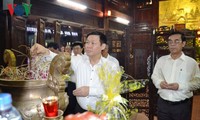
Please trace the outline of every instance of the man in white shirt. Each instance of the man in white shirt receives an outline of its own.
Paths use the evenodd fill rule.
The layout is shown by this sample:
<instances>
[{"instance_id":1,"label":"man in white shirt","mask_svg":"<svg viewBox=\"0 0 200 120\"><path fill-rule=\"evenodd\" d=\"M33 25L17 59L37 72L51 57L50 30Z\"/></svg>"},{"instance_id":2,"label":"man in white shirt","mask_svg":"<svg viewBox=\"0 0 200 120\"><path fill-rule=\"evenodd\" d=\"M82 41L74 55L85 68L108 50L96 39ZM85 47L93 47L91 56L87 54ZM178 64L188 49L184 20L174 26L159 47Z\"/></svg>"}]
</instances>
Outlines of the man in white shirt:
<instances>
[{"instance_id":1,"label":"man in white shirt","mask_svg":"<svg viewBox=\"0 0 200 120\"><path fill-rule=\"evenodd\" d=\"M182 50L186 43L186 40L183 34L179 32L172 32L168 38L168 43L170 54L161 57L157 60L153 73L151 77L155 86L158 90L159 97L158 99L157 110L158 120L190 120L191 118L191 111L192 103L191 99L193 95L194 85L199 85L200 77L200 73L198 63L192 58L186 55L182 52Z\"/></svg>"},{"instance_id":2,"label":"man in white shirt","mask_svg":"<svg viewBox=\"0 0 200 120\"><path fill-rule=\"evenodd\" d=\"M113 56L109 55L108 50L109 52L109 46L107 44L104 50L102 50L101 54L102 52L102 56L109 60L114 62L119 65L119 61L115 58Z\"/></svg>"},{"instance_id":3,"label":"man in white shirt","mask_svg":"<svg viewBox=\"0 0 200 120\"><path fill-rule=\"evenodd\" d=\"M82 42L78 41L75 41L72 45L72 49L73 55L77 56L78 55L84 55L82 54L83 50L83 46Z\"/></svg>"},{"instance_id":4,"label":"man in white shirt","mask_svg":"<svg viewBox=\"0 0 200 120\"><path fill-rule=\"evenodd\" d=\"M73 93L76 97L81 109L78 109L77 112L83 112L89 108L87 107L90 107L95 110L96 102L100 100L101 95L104 93L104 89L100 79L99 78L98 73L98 69L104 64L110 65L110 69L115 70L119 70L120 68L117 64L102 57L101 52L105 48L107 43L107 39L105 35L103 33L95 31L90 33L86 36L85 47L85 53L87 54L80 56L72 56L71 59L71 66L74 72L75 81L76 85L76 90L73 91ZM38 44L35 44L31 49L31 55L33 55L33 56L38 54L49 55L53 58L56 54L53 53Z\"/></svg>"}]
</instances>

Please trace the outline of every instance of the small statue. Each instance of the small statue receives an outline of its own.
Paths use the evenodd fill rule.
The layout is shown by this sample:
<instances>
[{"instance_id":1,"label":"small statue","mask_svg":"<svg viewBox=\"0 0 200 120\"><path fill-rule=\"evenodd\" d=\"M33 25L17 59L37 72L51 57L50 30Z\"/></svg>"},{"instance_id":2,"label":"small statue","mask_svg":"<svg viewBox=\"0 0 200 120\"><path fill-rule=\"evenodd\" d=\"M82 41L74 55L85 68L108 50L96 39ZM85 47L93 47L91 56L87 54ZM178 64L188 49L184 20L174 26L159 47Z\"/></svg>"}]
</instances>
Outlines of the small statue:
<instances>
[{"instance_id":1,"label":"small statue","mask_svg":"<svg viewBox=\"0 0 200 120\"><path fill-rule=\"evenodd\" d=\"M65 109L68 104L68 101L66 101L65 100L66 95L68 97L65 92L65 86L66 88L65 79L65 75L68 75L65 73L69 72L70 68L69 70L71 64L70 61L71 59L69 54L65 53L61 53L57 55L53 58L53 59L50 65L49 73L47 82L47 86L49 86L55 93L55 95L57 95L59 99L58 98L59 102L59 108L61 109ZM66 99L68 100L68 98Z\"/></svg>"}]
</instances>

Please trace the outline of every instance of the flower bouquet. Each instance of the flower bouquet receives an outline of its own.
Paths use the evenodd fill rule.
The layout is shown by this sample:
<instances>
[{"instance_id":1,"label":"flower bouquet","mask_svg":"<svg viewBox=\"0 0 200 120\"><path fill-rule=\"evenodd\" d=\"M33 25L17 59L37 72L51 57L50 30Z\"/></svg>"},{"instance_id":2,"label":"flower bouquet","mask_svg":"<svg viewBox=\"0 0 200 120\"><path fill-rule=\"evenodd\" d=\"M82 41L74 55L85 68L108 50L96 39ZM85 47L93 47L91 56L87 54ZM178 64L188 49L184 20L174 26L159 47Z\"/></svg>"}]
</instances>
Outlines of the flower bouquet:
<instances>
[{"instance_id":1,"label":"flower bouquet","mask_svg":"<svg viewBox=\"0 0 200 120\"><path fill-rule=\"evenodd\" d=\"M132 113L132 111L127 107L128 105L128 100L124 98L120 95L122 93L131 92L139 89L145 87L145 86L142 82L138 82L133 80L132 83L129 79L128 81L124 80L121 82L122 75L124 74L124 70L123 69L115 70L111 70L109 65L105 64L99 69L99 77L101 81L102 79L102 83L104 87L105 93L101 96L101 100L97 102L96 107L96 111L94 112L100 115L106 113L107 117L108 120L114 120L118 119L123 120L128 120Z\"/></svg>"}]
</instances>

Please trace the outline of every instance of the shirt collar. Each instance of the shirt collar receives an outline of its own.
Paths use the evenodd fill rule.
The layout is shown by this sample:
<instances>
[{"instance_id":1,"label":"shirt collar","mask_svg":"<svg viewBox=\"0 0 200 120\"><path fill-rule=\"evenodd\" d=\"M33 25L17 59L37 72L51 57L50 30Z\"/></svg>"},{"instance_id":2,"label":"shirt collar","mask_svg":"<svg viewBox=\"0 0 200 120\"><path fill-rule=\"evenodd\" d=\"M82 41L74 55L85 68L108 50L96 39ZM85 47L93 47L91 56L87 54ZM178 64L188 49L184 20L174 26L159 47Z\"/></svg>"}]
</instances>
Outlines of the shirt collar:
<instances>
[{"instance_id":1,"label":"shirt collar","mask_svg":"<svg viewBox=\"0 0 200 120\"><path fill-rule=\"evenodd\" d=\"M182 51L182 54L178 59L185 61L186 57L185 59L185 55ZM171 55L168 55L167 57L168 59L172 59Z\"/></svg>"},{"instance_id":2,"label":"shirt collar","mask_svg":"<svg viewBox=\"0 0 200 120\"><path fill-rule=\"evenodd\" d=\"M111 56L108 54L107 58L109 58Z\"/></svg>"},{"instance_id":3,"label":"shirt collar","mask_svg":"<svg viewBox=\"0 0 200 120\"><path fill-rule=\"evenodd\" d=\"M181 54L180 59L182 59L184 62L186 60L186 56L182 51L182 56Z\"/></svg>"},{"instance_id":4,"label":"shirt collar","mask_svg":"<svg viewBox=\"0 0 200 120\"><path fill-rule=\"evenodd\" d=\"M106 57L105 59L102 55L99 61L96 65L101 65L105 62L103 61L106 61ZM90 61L88 56L87 55L83 55L83 57L84 61L86 61L89 65L90 63Z\"/></svg>"}]
</instances>

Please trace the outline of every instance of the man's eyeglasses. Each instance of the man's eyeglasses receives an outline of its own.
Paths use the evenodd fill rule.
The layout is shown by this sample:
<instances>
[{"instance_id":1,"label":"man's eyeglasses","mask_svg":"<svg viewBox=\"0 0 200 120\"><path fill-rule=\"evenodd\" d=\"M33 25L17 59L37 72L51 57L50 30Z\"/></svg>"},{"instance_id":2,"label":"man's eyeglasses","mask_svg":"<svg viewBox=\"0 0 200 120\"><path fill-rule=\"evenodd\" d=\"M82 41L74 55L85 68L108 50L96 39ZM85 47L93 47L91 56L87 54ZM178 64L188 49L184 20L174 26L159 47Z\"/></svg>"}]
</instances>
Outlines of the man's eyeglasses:
<instances>
[{"instance_id":1,"label":"man's eyeglasses","mask_svg":"<svg viewBox=\"0 0 200 120\"><path fill-rule=\"evenodd\" d=\"M168 40L168 44L170 44L170 45L174 43L174 44L178 44L182 42L182 40L177 39L173 41L172 40Z\"/></svg>"}]
</instances>

